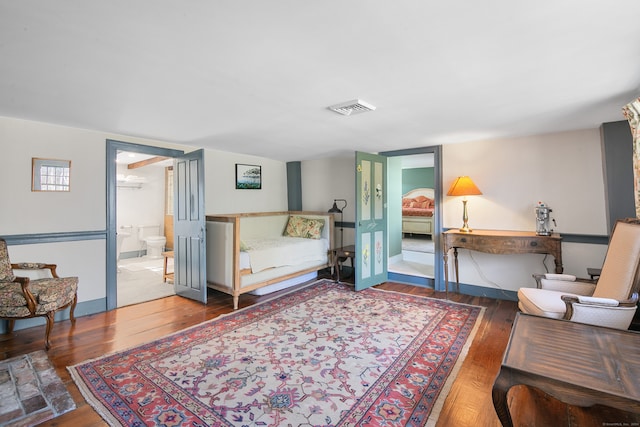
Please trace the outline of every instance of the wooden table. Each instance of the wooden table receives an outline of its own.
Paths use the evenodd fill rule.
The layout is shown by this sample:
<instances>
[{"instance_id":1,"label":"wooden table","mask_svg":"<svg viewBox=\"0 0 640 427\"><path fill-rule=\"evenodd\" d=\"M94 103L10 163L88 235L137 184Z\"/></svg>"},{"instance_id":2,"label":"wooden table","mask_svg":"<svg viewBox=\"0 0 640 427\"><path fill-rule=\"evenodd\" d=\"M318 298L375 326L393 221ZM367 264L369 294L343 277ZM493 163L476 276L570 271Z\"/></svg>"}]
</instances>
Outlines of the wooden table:
<instances>
[{"instance_id":1,"label":"wooden table","mask_svg":"<svg viewBox=\"0 0 640 427\"><path fill-rule=\"evenodd\" d=\"M334 268L336 272L336 282L340 282L340 273L339 262L344 262L348 257L351 261L351 266L355 269L354 263L355 253L355 245L351 245L340 248L332 249L333 255Z\"/></svg>"},{"instance_id":2,"label":"wooden table","mask_svg":"<svg viewBox=\"0 0 640 427\"><path fill-rule=\"evenodd\" d=\"M532 253L553 255L555 263L555 273L563 273L561 245L562 238L556 232L549 236L538 236L535 232L492 230L474 230L470 232L463 232L453 228L443 233L443 255L446 293L448 298L448 288L449 284L448 273L448 251L453 248L454 252L454 264L456 279L456 288L459 293L458 248L462 248L482 252L496 254L525 254Z\"/></svg>"},{"instance_id":3,"label":"wooden table","mask_svg":"<svg viewBox=\"0 0 640 427\"><path fill-rule=\"evenodd\" d=\"M640 334L631 332L517 313L499 373L495 381L492 392L494 407L503 426L513 426L506 396L510 388L516 385L532 386L570 405L586 407L598 404L628 412L640 414Z\"/></svg>"}]
</instances>

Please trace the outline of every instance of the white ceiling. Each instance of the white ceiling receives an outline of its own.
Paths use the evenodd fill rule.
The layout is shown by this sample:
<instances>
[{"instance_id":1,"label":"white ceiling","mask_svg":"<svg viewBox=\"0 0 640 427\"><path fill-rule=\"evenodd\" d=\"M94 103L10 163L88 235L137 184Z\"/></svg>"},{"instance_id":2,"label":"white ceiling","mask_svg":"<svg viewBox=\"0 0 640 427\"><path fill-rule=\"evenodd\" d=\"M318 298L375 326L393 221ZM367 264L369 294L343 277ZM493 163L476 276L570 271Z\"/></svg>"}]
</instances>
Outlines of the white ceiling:
<instances>
[{"instance_id":1,"label":"white ceiling","mask_svg":"<svg viewBox=\"0 0 640 427\"><path fill-rule=\"evenodd\" d=\"M28 119L289 161L334 156L359 150L374 152L597 127L604 122L623 120L621 107L640 95L640 0L544 0L523 2L511 0L384 0L269 0L135 1L61 0L0 0L0 116ZM374 112L344 116L326 109L331 105L359 98L378 107Z\"/></svg>"}]
</instances>

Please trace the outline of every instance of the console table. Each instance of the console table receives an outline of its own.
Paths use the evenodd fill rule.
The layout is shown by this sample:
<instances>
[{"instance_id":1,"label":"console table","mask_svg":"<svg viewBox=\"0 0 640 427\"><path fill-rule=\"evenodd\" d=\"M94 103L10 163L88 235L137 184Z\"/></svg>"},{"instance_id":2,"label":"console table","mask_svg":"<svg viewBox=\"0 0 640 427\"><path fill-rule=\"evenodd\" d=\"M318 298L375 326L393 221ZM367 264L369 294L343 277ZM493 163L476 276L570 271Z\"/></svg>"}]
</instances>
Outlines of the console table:
<instances>
[{"instance_id":1,"label":"console table","mask_svg":"<svg viewBox=\"0 0 640 427\"><path fill-rule=\"evenodd\" d=\"M500 371L494 383L492 397L496 412L503 426L513 426L513 421L508 407L507 394L510 388L516 385L535 387L569 405L588 407L598 404L640 415L640 334L632 332L518 313L515 319Z\"/></svg>"},{"instance_id":2,"label":"console table","mask_svg":"<svg viewBox=\"0 0 640 427\"><path fill-rule=\"evenodd\" d=\"M494 254L525 254L529 253L548 254L554 256L555 266L555 273L563 273L561 246L561 237L556 232L549 236L538 236L535 232L491 230L474 230L470 232L463 232L453 228L443 233L443 251L445 282L445 289L448 296L448 251L453 248L454 252L454 264L456 279L456 289L459 293L458 248Z\"/></svg>"}]
</instances>

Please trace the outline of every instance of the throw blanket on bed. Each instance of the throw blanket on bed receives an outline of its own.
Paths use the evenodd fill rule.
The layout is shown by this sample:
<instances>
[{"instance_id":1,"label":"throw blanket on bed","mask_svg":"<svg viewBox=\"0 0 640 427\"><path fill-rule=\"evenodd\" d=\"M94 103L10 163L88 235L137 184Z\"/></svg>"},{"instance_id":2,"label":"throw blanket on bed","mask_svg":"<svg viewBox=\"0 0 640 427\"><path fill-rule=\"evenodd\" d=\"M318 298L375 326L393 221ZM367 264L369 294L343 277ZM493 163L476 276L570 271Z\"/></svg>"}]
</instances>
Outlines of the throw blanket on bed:
<instances>
[{"instance_id":1,"label":"throw blanket on bed","mask_svg":"<svg viewBox=\"0 0 640 427\"><path fill-rule=\"evenodd\" d=\"M250 260L252 273L256 273L269 268L291 265L296 265L312 261L322 262L326 260L328 249L328 241L325 239L312 239L282 236L269 238L249 239L244 240Z\"/></svg>"}]
</instances>

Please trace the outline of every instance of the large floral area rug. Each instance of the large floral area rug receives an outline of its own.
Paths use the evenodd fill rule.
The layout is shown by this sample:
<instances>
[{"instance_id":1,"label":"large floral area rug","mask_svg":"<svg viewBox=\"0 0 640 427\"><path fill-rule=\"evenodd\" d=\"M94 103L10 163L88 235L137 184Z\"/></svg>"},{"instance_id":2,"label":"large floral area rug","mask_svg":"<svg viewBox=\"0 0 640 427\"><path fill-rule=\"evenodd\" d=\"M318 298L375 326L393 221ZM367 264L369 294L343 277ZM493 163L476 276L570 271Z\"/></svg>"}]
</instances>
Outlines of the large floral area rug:
<instances>
[{"instance_id":1,"label":"large floral area rug","mask_svg":"<svg viewBox=\"0 0 640 427\"><path fill-rule=\"evenodd\" d=\"M201 324L144 345L70 367L72 377L89 403L112 425L213 426L379 426L424 425L435 422L449 383L453 381L457 364L461 364L483 312L483 308L393 292L372 289L356 292L349 286L322 280L300 290Z\"/></svg>"}]
</instances>

